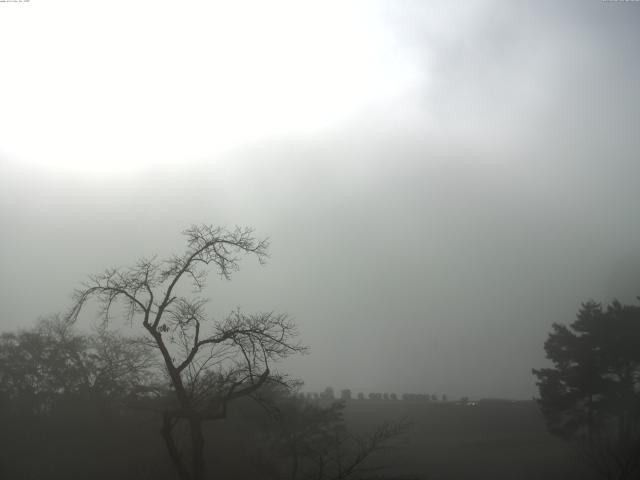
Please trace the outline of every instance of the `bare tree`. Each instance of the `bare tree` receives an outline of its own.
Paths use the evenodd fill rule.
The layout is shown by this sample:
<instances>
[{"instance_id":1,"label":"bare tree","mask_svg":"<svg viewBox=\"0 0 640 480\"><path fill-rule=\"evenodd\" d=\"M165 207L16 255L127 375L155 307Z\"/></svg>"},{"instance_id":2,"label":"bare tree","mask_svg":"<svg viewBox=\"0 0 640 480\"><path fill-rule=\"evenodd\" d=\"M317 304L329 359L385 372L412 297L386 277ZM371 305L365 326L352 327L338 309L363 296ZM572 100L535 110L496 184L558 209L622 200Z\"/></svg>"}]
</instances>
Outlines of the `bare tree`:
<instances>
[{"instance_id":1,"label":"bare tree","mask_svg":"<svg viewBox=\"0 0 640 480\"><path fill-rule=\"evenodd\" d=\"M152 350L135 338L126 337L102 328L92 335L82 334L76 331L71 324L56 316L40 320L33 329L0 335L0 391L16 399L15 404L35 412L48 411L55 405L73 396L81 396L93 401L108 398L121 403L133 390L149 383L153 376L152 364L153 359Z\"/></svg>"},{"instance_id":2,"label":"bare tree","mask_svg":"<svg viewBox=\"0 0 640 480\"><path fill-rule=\"evenodd\" d=\"M203 423L226 418L228 403L238 398L251 395L268 382L285 382L285 378L272 371L272 363L289 355L306 350L296 340L297 328L286 315L271 312L247 315L237 310L221 321L210 320L205 310L206 300L197 295L205 289L205 281L212 268L227 281L239 267L240 257L253 254L262 265L267 256L268 241L257 239L250 228L227 229L203 225L193 227L183 232L187 239L187 252L164 261L143 258L134 267L127 269L109 269L98 275L91 276L88 282L74 293L74 303L68 317L76 320L82 308L91 298L98 301L105 322L109 322L114 305L119 304L124 307L123 316L129 323L141 325L145 329L152 344L159 352L171 388L171 402L162 407L162 435L172 462L181 480L200 480L205 478ZM175 437L175 427L183 423L189 432L190 462ZM184 294L185 286L191 286L191 294Z\"/></svg>"},{"instance_id":3,"label":"bare tree","mask_svg":"<svg viewBox=\"0 0 640 480\"><path fill-rule=\"evenodd\" d=\"M369 478L397 478L388 471L389 465L376 464L375 455L393 446L398 439L405 434L410 426L406 418L395 422L384 422L369 433L355 434L348 431L344 418L345 402L337 401L327 406L321 406L285 393L277 402L264 398L258 399L278 425L279 431L272 446L271 459L280 457L285 460L278 473L273 477L291 480L363 480Z\"/></svg>"}]
</instances>

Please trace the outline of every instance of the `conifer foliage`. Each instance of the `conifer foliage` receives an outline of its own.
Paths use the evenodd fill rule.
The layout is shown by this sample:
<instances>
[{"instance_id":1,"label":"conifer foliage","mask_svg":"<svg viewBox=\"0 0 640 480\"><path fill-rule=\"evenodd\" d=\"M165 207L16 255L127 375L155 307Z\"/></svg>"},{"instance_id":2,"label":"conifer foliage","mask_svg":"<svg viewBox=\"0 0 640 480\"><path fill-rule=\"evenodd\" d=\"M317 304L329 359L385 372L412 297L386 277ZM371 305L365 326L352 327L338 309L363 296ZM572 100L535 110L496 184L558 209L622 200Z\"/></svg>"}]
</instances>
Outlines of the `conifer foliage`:
<instances>
[{"instance_id":1,"label":"conifer foliage","mask_svg":"<svg viewBox=\"0 0 640 480\"><path fill-rule=\"evenodd\" d=\"M550 431L575 443L580 449L586 460L608 479L626 479L638 474L640 469L640 306L620 304L617 300L605 307L595 302L591 301L582 305L574 322L569 325L554 324L544 347L548 358L553 363L553 367L534 370L540 395L539 403Z\"/></svg>"}]
</instances>

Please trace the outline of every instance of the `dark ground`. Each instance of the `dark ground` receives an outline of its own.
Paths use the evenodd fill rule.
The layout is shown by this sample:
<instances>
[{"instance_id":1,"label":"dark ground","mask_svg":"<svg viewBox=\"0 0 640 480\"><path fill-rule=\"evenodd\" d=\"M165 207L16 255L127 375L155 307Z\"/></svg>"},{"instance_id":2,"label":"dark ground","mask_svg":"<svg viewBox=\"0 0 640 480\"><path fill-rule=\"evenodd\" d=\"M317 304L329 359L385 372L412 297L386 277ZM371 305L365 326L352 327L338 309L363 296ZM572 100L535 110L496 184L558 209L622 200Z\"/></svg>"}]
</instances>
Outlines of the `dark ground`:
<instances>
[{"instance_id":1,"label":"dark ground","mask_svg":"<svg viewBox=\"0 0 640 480\"><path fill-rule=\"evenodd\" d=\"M356 433L371 431L383 422L407 418L411 425L407 433L395 440L394 447L377 453L368 466L391 465L389 470L372 472L380 478L386 473L424 480L492 479L497 480L567 480L576 479L591 480L597 478L568 445L548 433L536 402L485 402L473 407L450 403L403 400L354 400L346 403L345 418L349 430ZM159 420L155 414L142 415L131 411L126 415L99 416L92 410L84 412L70 404L69 414L60 411L54 418L24 421L15 416L4 416L0 430L0 480L59 479L73 480L82 478L146 480L175 478L159 433ZM234 404L226 421L212 423L208 427L206 448L211 477L235 480L270 478L266 463L257 463L264 441L264 426L272 425L260 407L248 400Z\"/></svg>"},{"instance_id":2,"label":"dark ground","mask_svg":"<svg viewBox=\"0 0 640 480\"><path fill-rule=\"evenodd\" d=\"M582 479L589 480L598 478L591 470L567 444L547 433L543 418L536 403L532 401L516 402L481 402L475 407L452 404L405 401L354 400L348 403L346 417L349 426L355 430L366 430L386 419L391 420L407 417L411 424L407 434L397 442L397 446L379 455L379 463L395 462L394 472L427 480L478 479L538 479L555 480Z\"/></svg>"}]
</instances>

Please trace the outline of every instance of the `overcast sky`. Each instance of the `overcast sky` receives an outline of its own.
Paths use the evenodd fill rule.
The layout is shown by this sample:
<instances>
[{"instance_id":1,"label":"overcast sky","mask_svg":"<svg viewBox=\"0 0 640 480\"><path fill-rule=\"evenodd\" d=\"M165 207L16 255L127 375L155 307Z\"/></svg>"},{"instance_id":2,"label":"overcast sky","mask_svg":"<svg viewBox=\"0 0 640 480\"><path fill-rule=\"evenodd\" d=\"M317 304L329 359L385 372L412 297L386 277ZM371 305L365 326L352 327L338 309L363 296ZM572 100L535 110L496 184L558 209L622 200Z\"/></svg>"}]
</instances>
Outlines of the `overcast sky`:
<instances>
[{"instance_id":1,"label":"overcast sky","mask_svg":"<svg viewBox=\"0 0 640 480\"><path fill-rule=\"evenodd\" d=\"M296 319L312 354L287 362L284 369L306 380L308 391L330 386L361 391L434 393L455 396L529 398L537 393L530 368L545 365L543 344L552 322L571 322L582 300L633 302L640 293L640 91L640 2L563 1L420 1L224 2L31 0L27 3L0 3L0 330L32 326L37 318L67 309L71 293L87 275L111 266L127 266L143 255L166 255L183 249L180 231L194 223L254 226L258 235L272 238L271 258L265 268L247 260L232 282L210 281L211 313L219 318L234 308L284 311Z\"/></svg>"}]
</instances>

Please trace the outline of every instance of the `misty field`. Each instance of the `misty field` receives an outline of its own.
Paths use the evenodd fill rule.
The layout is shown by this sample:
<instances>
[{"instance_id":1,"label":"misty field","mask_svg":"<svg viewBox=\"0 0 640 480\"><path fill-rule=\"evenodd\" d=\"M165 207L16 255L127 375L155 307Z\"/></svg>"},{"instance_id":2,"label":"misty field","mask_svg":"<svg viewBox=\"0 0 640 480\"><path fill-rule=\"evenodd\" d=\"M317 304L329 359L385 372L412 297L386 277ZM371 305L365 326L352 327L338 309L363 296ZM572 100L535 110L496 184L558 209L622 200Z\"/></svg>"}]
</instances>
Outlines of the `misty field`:
<instances>
[{"instance_id":1,"label":"misty field","mask_svg":"<svg viewBox=\"0 0 640 480\"><path fill-rule=\"evenodd\" d=\"M536 402L480 402L476 408L440 402L353 400L348 402L344 411L347 428L355 433L371 432L383 422L406 418L411 422L408 431L393 442L392 447L376 452L369 460L367 466L388 468L371 470L364 478L389 478L432 480L480 479L544 480L597 479L592 472L565 443L548 434ZM48 423L39 428L33 423L27 424L28 430L11 436L11 442L2 444L0 459L0 478L28 478L171 479L176 477L157 432L157 422L152 415L118 420L91 416L82 420L74 414L65 420L59 419L64 425ZM212 478L240 479L253 478L279 478L275 470L271 472L268 458L264 461L260 459L265 428L270 422L255 404L249 401L236 403L231 409L229 420L207 427L207 457L210 463ZM4 433L10 432L12 422L8 422Z\"/></svg>"},{"instance_id":2,"label":"misty field","mask_svg":"<svg viewBox=\"0 0 640 480\"><path fill-rule=\"evenodd\" d=\"M411 423L410 429L396 447L385 452L376 459L380 464L391 463L397 466L390 471L408 477L418 477L426 480L467 479L586 479L597 478L568 445L547 433L543 418L536 403L532 401L514 402L480 402L475 408L452 404L405 401L385 401L355 400L348 403L346 414L347 423L355 430L369 429L381 420L407 417Z\"/></svg>"}]
</instances>

